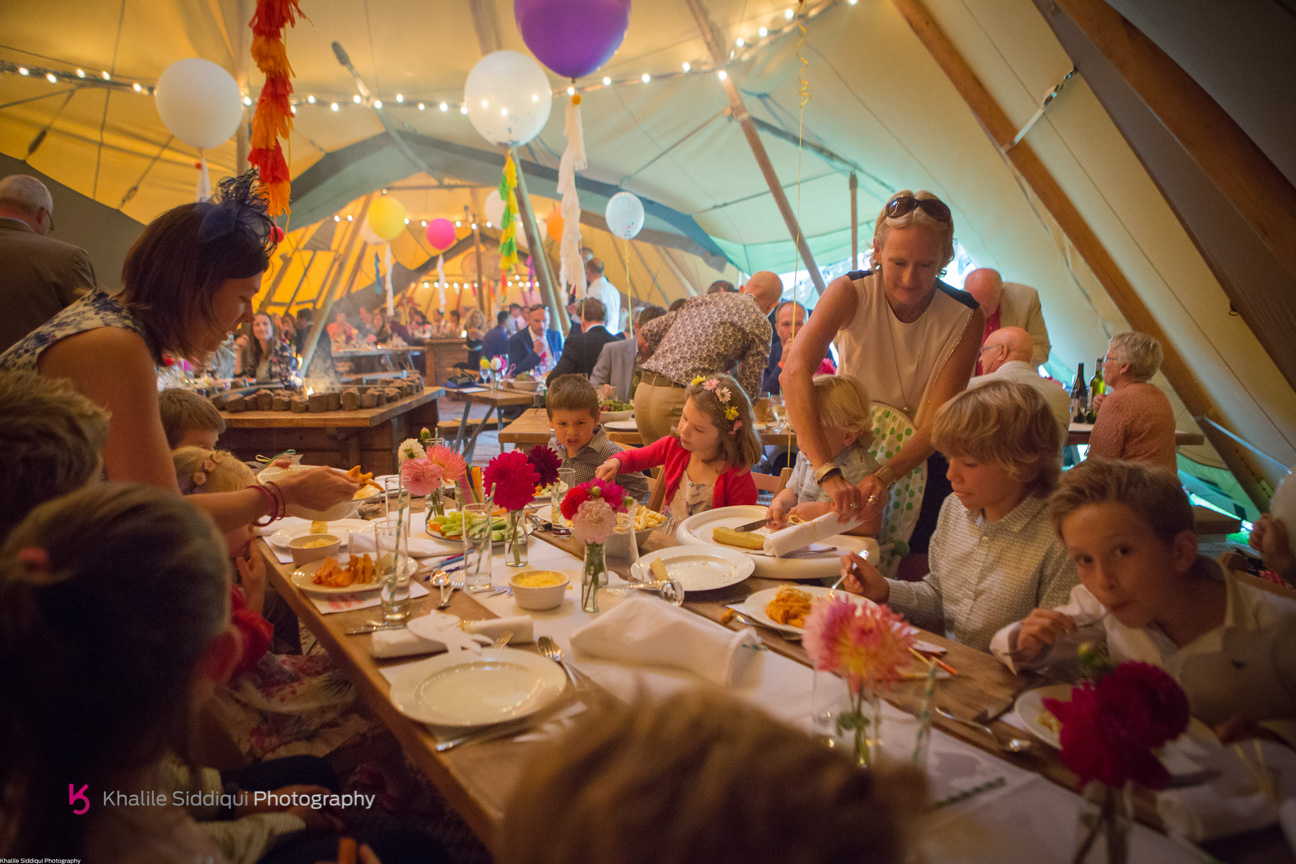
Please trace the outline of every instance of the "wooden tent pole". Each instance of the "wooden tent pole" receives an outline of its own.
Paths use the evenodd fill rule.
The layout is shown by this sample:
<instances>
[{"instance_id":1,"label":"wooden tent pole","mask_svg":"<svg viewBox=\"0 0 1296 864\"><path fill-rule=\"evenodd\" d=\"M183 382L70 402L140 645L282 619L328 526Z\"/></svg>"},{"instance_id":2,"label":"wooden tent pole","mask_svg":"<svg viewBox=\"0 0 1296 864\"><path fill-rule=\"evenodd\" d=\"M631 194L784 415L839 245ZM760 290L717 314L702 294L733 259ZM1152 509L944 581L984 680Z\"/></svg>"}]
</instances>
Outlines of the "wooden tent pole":
<instances>
[{"instance_id":1,"label":"wooden tent pole","mask_svg":"<svg viewBox=\"0 0 1296 864\"><path fill-rule=\"evenodd\" d=\"M1165 356L1161 370L1193 416L1222 421L1210 397L1087 221L1026 140L1010 147L1017 131L1009 118L926 9L922 0L892 0L899 12L951 81L995 144L1040 199L1103 286L1131 327L1159 339ZM1268 496L1259 483L1264 477L1247 453L1207 423L1198 422L1202 430L1256 506L1263 510L1268 508Z\"/></svg>"},{"instance_id":2,"label":"wooden tent pole","mask_svg":"<svg viewBox=\"0 0 1296 864\"><path fill-rule=\"evenodd\" d=\"M361 223L367 214L375 193L371 192L366 195L360 210L360 217L352 222L352 233L343 245L345 250L340 257L335 257L333 272L333 281L321 291L325 298L320 312L315 316L314 325L302 352L301 374L303 378L310 367L321 333L325 331L337 288L343 282L340 278L345 266L345 261L353 252L357 243L361 241ZM363 253L356 256L355 263L347 283L353 281L365 256Z\"/></svg>"},{"instance_id":3,"label":"wooden tent pole","mask_svg":"<svg viewBox=\"0 0 1296 864\"><path fill-rule=\"evenodd\" d=\"M818 293L822 294L826 286L793 210L785 194L751 117L731 76L726 75L721 82L729 102L731 114L738 121L790 234L795 238L800 255ZM725 54L721 50L713 26L701 4L701 0L686 0L694 16L715 68L723 70L726 64Z\"/></svg>"},{"instance_id":4,"label":"wooden tent pole","mask_svg":"<svg viewBox=\"0 0 1296 864\"><path fill-rule=\"evenodd\" d=\"M296 299L307 277L315 259L318 254L318 250L312 250L311 254L306 264L303 269L303 273L292 293L285 307L285 312L291 312L292 306Z\"/></svg>"},{"instance_id":5,"label":"wooden tent pole","mask_svg":"<svg viewBox=\"0 0 1296 864\"><path fill-rule=\"evenodd\" d=\"M520 215L533 259L543 301L551 310L553 317L565 339L570 329L570 322L564 307L558 304L544 242L540 235L527 189L525 175L521 167L523 163L516 148L511 148L510 152L517 170L517 181L516 196Z\"/></svg>"},{"instance_id":6,"label":"wooden tent pole","mask_svg":"<svg viewBox=\"0 0 1296 864\"><path fill-rule=\"evenodd\" d=\"M853 170L849 177L850 209L851 241L851 262L850 269L854 270L858 265L858 221L857 198L858 180L857 175Z\"/></svg>"},{"instance_id":7,"label":"wooden tent pole","mask_svg":"<svg viewBox=\"0 0 1296 864\"><path fill-rule=\"evenodd\" d=\"M1296 188L1234 120L1208 93L1155 43L1102 0L1057 0L1057 4L1108 60L1232 205L1288 272L1296 276Z\"/></svg>"},{"instance_id":8,"label":"wooden tent pole","mask_svg":"<svg viewBox=\"0 0 1296 864\"><path fill-rule=\"evenodd\" d=\"M266 309L270 306L274 296L286 275L289 266L296 253L300 250L300 246L292 250L286 254L286 259L272 281L270 286L257 311L258 314L264 313Z\"/></svg>"},{"instance_id":9,"label":"wooden tent pole","mask_svg":"<svg viewBox=\"0 0 1296 864\"><path fill-rule=\"evenodd\" d=\"M480 231L480 226L474 214L470 223L474 239L474 249L477 273L477 303L485 318L486 315L486 294L488 290L488 281L485 273Z\"/></svg>"}]
</instances>

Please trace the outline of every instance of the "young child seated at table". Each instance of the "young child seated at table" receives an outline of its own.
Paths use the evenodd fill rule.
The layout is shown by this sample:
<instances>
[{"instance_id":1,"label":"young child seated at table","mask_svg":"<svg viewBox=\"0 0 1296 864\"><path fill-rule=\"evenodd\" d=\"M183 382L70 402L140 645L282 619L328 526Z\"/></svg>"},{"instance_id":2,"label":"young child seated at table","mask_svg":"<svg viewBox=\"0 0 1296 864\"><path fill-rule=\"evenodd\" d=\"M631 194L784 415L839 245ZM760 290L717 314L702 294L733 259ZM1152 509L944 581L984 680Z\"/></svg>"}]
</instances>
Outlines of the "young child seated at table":
<instances>
[{"instance_id":1,"label":"young child seated at table","mask_svg":"<svg viewBox=\"0 0 1296 864\"><path fill-rule=\"evenodd\" d=\"M562 459L562 467L574 469L576 485L594 479L596 469L624 448L609 440L600 422L600 409L597 391L588 378L577 373L555 377L546 394L546 409L553 434L550 445ZM626 492L642 504L648 497L647 478L641 473L627 474L619 483Z\"/></svg>"},{"instance_id":2,"label":"young child seated at table","mask_svg":"<svg viewBox=\"0 0 1296 864\"><path fill-rule=\"evenodd\" d=\"M757 491L750 469L761 457L761 444L754 431L751 404L741 386L730 376L721 374L710 377L697 376L687 389L680 421L671 434L648 446L618 453L601 465L595 473L599 479L614 480L620 472L634 472L664 464L665 504L673 525L704 510L735 505L751 505L757 503Z\"/></svg>"},{"instance_id":3,"label":"young child seated at table","mask_svg":"<svg viewBox=\"0 0 1296 864\"><path fill-rule=\"evenodd\" d=\"M1192 507L1174 474L1135 463L1091 459L1065 473L1049 504L1053 525L1077 567L1081 581L1063 607L1038 609L994 635L991 650L1014 671L1074 660L1077 647L1084 642L1104 648L1113 662L1137 661L1155 664L1171 674L1188 695L1193 715L1213 726L1223 741L1262 736L1296 745L1296 601L1241 583L1212 560L1198 554Z\"/></svg>"},{"instance_id":4,"label":"young child seated at table","mask_svg":"<svg viewBox=\"0 0 1296 864\"><path fill-rule=\"evenodd\" d=\"M879 468L869 451L873 438L869 399L862 385L851 376L821 375L814 378L813 386L817 412L824 422L824 433L834 457L833 462L847 482L856 484ZM832 510L830 497L819 487L807 457L802 451L797 457L786 487L775 495L767 514L770 531L784 528L793 515L807 522ZM856 527L849 533L875 536L881 528L881 514L876 519Z\"/></svg>"},{"instance_id":5,"label":"young child seated at table","mask_svg":"<svg viewBox=\"0 0 1296 864\"><path fill-rule=\"evenodd\" d=\"M574 730L540 752L526 769L506 806L500 841L499 864L588 864L592 862L670 862L674 864L784 864L788 862L864 862L890 864L902 862L927 805L924 777L914 768L897 764L870 770L858 769L844 752L827 748L806 733L782 724L761 709L717 692L688 688L662 701L609 704L607 710L588 711Z\"/></svg>"},{"instance_id":6,"label":"young child seated at table","mask_svg":"<svg viewBox=\"0 0 1296 864\"><path fill-rule=\"evenodd\" d=\"M159 393L159 409L168 444L172 451L186 445L214 449L218 438L226 430L226 422L208 399L190 391L179 388L169 388Z\"/></svg>"},{"instance_id":7,"label":"young child seated at table","mask_svg":"<svg viewBox=\"0 0 1296 864\"><path fill-rule=\"evenodd\" d=\"M103 469L102 452L108 433L108 415L104 410L80 394L69 381L22 372L0 373L0 454L0 488L7 492L0 495L0 540L37 504L72 491L100 478Z\"/></svg>"},{"instance_id":8,"label":"young child seated at table","mask_svg":"<svg viewBox=\"0 0 1296 864\"><path fill-rule=\"evenodd\" d=\"M290 742L312 739L325 731L317 749L326 750L348 737L362 721L347 712L356 695L348 680L336 670L330 657L322 651L302 655L269 652L272 629L267 617L275 621L274 632L296 631L298 620L276 595L266 596L266 563L260 552L250 545L256 536L254 527L244 526L225 535L227 555L233 560L242 584L233 588L234 621L247 642L244 656L228 686L218 690L210 708L242 752L257 759ZM236 491L256 482L251 469L230 453L185 446L172 454L180 489L185 495Z\"/></svg>"},{"instance_id":9,"label":"young child seated at table","mask_svg":"<svg viewBox=\"0 0 1296 864\"><path fill-rule=\"evenodd\" d=\"M933 426L933 443L947 456L953 493L944 500L930 547L930 571L919 583L885 579L870 563L853 554L843 559L844 588L909 616L917 625L932 628L963 644L985 652L995 631L1034 608L1062 605L1077 580L1075 567L1050 526L1046 498L1056 486L1060 470L1060 429L1041 393L1019 383L995 382L959 394L939 410Z\"/></svg>"}]
</instances>

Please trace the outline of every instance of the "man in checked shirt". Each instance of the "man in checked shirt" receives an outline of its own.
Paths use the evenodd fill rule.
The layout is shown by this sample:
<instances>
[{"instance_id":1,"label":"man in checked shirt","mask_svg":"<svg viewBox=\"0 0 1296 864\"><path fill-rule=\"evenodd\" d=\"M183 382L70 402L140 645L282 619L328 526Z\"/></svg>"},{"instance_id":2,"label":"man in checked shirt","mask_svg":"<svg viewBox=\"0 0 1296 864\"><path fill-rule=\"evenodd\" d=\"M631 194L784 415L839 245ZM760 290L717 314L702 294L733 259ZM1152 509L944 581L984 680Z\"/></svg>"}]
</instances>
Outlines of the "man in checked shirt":
<instances>
[{"instance_id":1,"label":"man in checked shirt","mask_svg":"<svg viewBox=\"0 0 1296 864\"><path fill-rule=\"evenodd\" d=\"M640 332L652 351L652 357L642 365L642 379L634 394L635 419L645 446L665 436L679 420L684 400L684 389L695 376L732 372L752 400L759 391L761 375L768 359L773 331L767 317L782 296L781 279L770 271L756 272L737 294L719 293L690 298L677 310L648 323Z\"/></svg>"}]
</instances>

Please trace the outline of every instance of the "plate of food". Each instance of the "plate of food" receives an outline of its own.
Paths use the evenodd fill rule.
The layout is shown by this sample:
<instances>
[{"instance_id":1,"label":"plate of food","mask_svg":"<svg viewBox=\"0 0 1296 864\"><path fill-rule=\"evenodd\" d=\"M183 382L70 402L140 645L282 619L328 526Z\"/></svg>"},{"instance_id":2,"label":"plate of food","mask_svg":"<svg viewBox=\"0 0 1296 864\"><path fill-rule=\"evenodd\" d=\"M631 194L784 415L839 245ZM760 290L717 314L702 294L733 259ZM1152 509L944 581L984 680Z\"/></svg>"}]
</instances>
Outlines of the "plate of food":
<instances>
[{"instance_id":1,"label":"plate of food","mask_svg":"<svg viewBox=\"0 0 1296 864\"><path fill-rule=\"evenodd\" d=\"M505 384L509 387L518 391L531 392L537 391L540 385L540 381L536 379L528 373L521 373L510 379L506 379Z\"/></svg>"},{"instance_id":2,"label":"plate of food","mask_svg":"<svg viewBox=\"0 0 1296 864\"><path fill-rule=\"evenodd\" d=\"M290 541L304 535L313 534L331 534L339 538L342 546L346 546L348 534L352 532L372 531L374 524L360 519L340 519L331 523L320 521L313 522L308 525L295 525L283 528L268 537L268 542L279 549L288 550Z\"/></svg>"},{"instance_id":3,"label":"plate of food","mask_svg":"<svg viewBox=\"0 0 1296 864\"><path fill-rule=\"evenodd\" d=\"M629 419L621 419L603 422L603 425L606 430L620 432L638 432L637 424L632 415Z\"/></svg>"},{"instance_id":4,"label":"plate of food","mask_svg":"<svg viewBox=\"0 0 1296 864\"><path fill-rule=\"evenodd\" d=\"M766 626L786 632L800 634L804 632L804 623L814 601L831 594L831 589L816 585L794 586L785 585L760 591L749 595L744 602L741 611ZM872 605L868 599L838 589L836 596L843 597L860 605Z\"/></svg>"},{"instance_id":5,"label":"plate of food","mask_svg":"<svg viewBox=\"0 0 1296 864\"><path fill-rule=\"evenodd\" d=\"M644 506L636 507L635 524L636 542L642 544L655 529L666 523L667 515L651 510ZM540 520L553 523L553 514L551 505L545 505L537 509L536 515ZM618 521L618 529L623 529L627 526L628 514L619 514Z\"/></svg>"},{"instance_id":6,"label":"plate of food","mask_svg":"<svg viewBox=\"0 0 1296 864\"><path fill-rule=\"evenodd\" d=\"M376 590L380 587L374 555L367 553L357 556L345 554L303 564L292 572L290 581L301 590L318 594L344 594ZM414 561L409 560L407 566L415 567Z\"/></svg>"},{"instance_id":7,"label":"plate of food","mask_svg":"<svg viewBox=\"0 0 1296 864\"><path fill-rule=\"evenodd\" d=\"M735 550L719 547L676 546L645 554L631 568L632 577L641 581L675 580L682 584L687 594L724 588L747 579L754 571L753 559Z\"/></svg>"},{"instance_id":8,"label":"plate of food","mask_svg":"<svg viewBox=\"0 0 1296 864\"><path fill-rule=\"evenodd\" d=\"M797 580L806 579L835 578L840 572L840 558L849 551L876 560L879 548L875 538L839 534L831 539L832 546L825 543L815 544L790 556L775 558L763 554L764 537L770 533L767 528L740 532L735 529L764 518L768 508L761 505L741 505L713 509L696 514L683 521L677 528L676 538L681 544L711 546L718 544L738 549L751 556L755 565L755 575L760 577Z\"/></svg>"},{"instance_id":9,"label":"plate of food","mask_svg":"<svg viewBox=\"0 0 1296 864\"><path fill-rule=\"evenodd\" d=\"M634 415L633 403L626 401L610 399L600 401L600 422L607 423L607 422L632 419Z\"/></svg>"},{"instance_id":10,"label":"plate of food","mask_svg":"<svg viewBox=\"0 0 1296 864\"><path fill-rule=\"evenodd\" d=\"M426 521L426 532L429 537L456 546L462 545L462 521L459 510L452 510L441 516L433 516ZM498 548L504 543L506 527L506 511L501 508L497 508L492 518L492 539L494 546ZM534 532L534 527L529 520L523 520L524 532L529 536ZM481 516L475 518L475 524L481 523L485 517Z\"/></svg>"},{"instance_id":11,"label":"plate of food","mask_svg":"<svg viewBox=\"0 0 1296 864\"><path fill-rule=\"evenodd\" d=\"M358 464L346 472L349 478L361 485L350 500L340 502L325 510L317 510L291 503L287 508L288 515L315 521L331 522L349 518L355 515L362 501L384 492L382 486L374 481L372 472L364 473ZM258 482L263 483L288 475L316 469L321 466L293 465L282 467L272 465L261 471L257 476Z\"/></svg>"},{"instance_id":12,"label":"plate of food","mask_svg":"<svg viewBox=\"0 0 1296 864\"><path fill-rule=\"evenodd\" d=\"M465 651L443 654L402 667L393 677L389 698L398 711L415 720L447 727L483 726L523 718L542 710L561 696L567 685L566 675L558 664L530 651L503 648L483 650L479 653Z\"/></svg>"}]
</instances>

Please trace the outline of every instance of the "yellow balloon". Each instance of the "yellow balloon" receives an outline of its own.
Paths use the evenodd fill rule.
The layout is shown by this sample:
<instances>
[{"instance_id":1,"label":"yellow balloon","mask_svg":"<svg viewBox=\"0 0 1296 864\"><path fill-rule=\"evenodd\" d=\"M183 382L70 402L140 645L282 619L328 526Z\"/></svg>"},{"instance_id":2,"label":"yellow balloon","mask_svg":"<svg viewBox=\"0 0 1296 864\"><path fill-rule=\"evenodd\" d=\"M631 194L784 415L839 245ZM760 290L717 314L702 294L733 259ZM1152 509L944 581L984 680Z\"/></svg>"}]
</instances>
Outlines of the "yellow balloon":
<instances>
[{"instance_id":1,"label":"yellow balloon","mask_svg":"<svg viewBox=\"0 0 1296 864\"><path fill-rule=\"evenodd\" d=\"M371 205L367 216L368 225L376 235L385 240L390 241L397 237L405 228L406 210L400 201L391 196L383 196L374 201Z\"/></svg>"}]
</instances>

